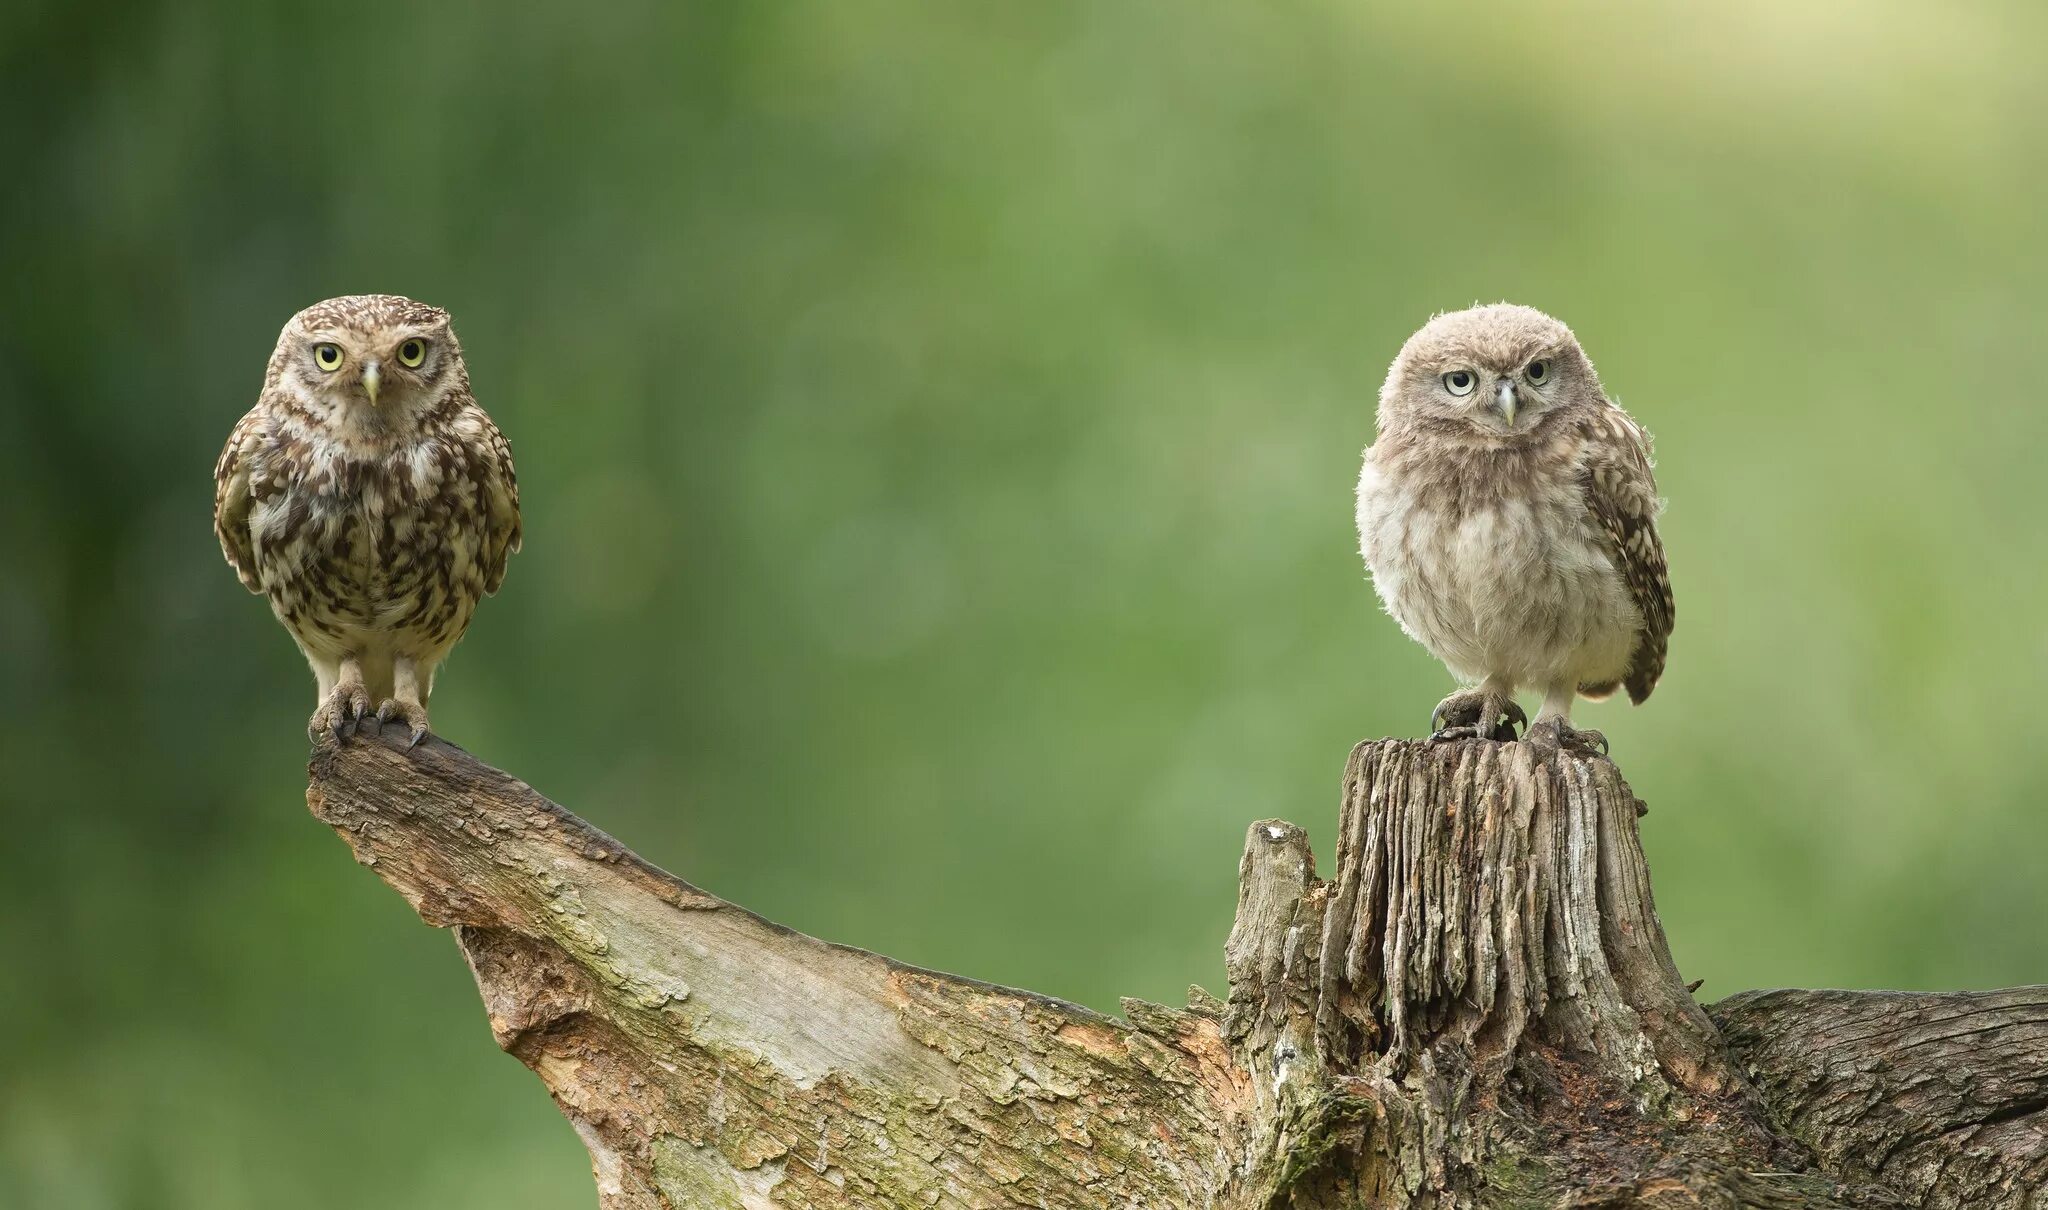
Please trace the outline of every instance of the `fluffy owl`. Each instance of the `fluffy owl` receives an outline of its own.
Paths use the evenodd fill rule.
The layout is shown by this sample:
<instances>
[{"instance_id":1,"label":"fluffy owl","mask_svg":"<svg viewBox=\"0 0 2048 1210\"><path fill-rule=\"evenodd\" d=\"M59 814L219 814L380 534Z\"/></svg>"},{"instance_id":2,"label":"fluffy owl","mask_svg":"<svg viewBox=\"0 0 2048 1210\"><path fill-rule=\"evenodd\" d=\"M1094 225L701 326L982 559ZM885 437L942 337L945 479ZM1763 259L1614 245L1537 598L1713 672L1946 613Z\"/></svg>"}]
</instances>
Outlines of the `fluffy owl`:
<instances>
[{"instance_id":1,"label":"fluffy owl","mask_svg":"<svg viewBox=\"0 0 2048 1210\"><path fill-rule=\"evenodd\" d=\"M437 669L466 629L481 597L496 592L522 539L517 486L508 443L473 397L464 359L445 311L401 296L367 295L332 299L307 308L287 322L270 359L258 403L236 424L216 467L215 528L226 558L250 591L264 594L309 661L318 682L318 704L308 731L341 738L366 716L407 725L414 746L429 732L427 708Z\"/></svg>"},{"instance_id":2,"label":"fluffy owl","mask_svg":"<svg viewBox=\"0 0 2048 1210\"><path fill-rule=\"evenodd\" d=\"M1438 737L1514 738L1502 717L1528 723L1513 695L1522 687L1540 690L1544 700L1529 735L1543 745L1606 749L1604 737L1569 725L1575 695L1599 700L1623 686L1636 704L1648 698L1664 667L1675 608L1655 519L1659 509L1647 433L1605 395L1593 366L1567 325L1531 308L1499 303L1436 316L1404 344L1380 391L1377 440L1365 453L1355 509L1362 552L1384 606L1405 630L1472 687L1445 698L1431 718Z\"/></svg>"}]
</instances>

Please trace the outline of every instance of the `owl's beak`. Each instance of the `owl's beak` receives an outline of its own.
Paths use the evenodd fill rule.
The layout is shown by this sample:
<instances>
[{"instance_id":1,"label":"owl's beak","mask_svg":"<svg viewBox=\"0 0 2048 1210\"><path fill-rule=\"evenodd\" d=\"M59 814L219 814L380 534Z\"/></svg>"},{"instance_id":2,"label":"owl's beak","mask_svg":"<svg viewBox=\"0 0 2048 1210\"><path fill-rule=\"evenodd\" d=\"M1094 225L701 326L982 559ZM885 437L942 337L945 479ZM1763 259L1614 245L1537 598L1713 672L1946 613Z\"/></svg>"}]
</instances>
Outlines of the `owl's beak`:
<instances>
[{"instance_id":1,"label":"owl's beak","mask_svg":"<svg viewBox=\"0 0 2048 1210\"><path fill-rule=\"evenodd\" d=\"M1516 385L1512 380L1504 379L1497 386L1497 408L1508 427L1513 428L1518 408L1518 399Z\"/></svg>"},{"instance_id":2,"label":"owl's beak","mask_svg":"<svg viewBox=\"0 0 2048 1210\"><path fill-rule=\"evenodd\" d=\"M366 363L362 372L362 384L371 405L376 405L380 382L380 368L378 362L371 361Z\"/></svg>"}]
</instances>

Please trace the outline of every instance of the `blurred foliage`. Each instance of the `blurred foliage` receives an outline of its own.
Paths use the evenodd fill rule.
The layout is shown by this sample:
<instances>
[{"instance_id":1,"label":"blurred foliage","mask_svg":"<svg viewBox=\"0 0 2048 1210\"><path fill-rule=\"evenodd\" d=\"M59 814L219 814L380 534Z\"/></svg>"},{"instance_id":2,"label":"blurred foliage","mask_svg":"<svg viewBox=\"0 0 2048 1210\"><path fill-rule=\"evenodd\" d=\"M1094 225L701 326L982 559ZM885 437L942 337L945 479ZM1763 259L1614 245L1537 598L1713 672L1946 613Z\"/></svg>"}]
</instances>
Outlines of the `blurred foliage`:
<instances>
[{"instance_id":1,"label":"blurred foliage","mask_svg":"<svg viewBox=\"0 0 2048 1210\"><path fill-rule=\"evenodd\" d=\"M209 529L210 465L292 311L340 292L401 291L453 310L483 399L519 452L528 546L447 671L435 723L681 875L807 932L1101 1006L1218 985L1244 825L1289 816L1331 852L1339 769L1355 738L1418 732L1448 678L1379 613L1356 560L1349 497L1385 362L1431 311L1506 296L1565 316L1622 400L1657 433L1680 615L1670 673L1649 707L1587 706L1651 811L1643 827L1679 964L1714 996L1769 984L1962 988L2042 980L2047 770L2032 699L2048 673L2040 483L2047 109L2038 6L1296 3L277 5L212 0L102 7L19 0L0 13L0 239L0 770L6 841L0 893L0 1205L45 1207L553 1207L592 1204L580 1147L526 1071L493 1050L463 964L299 807L311 679L284 634L223 566Z\"/></svg>"}]
</instances>

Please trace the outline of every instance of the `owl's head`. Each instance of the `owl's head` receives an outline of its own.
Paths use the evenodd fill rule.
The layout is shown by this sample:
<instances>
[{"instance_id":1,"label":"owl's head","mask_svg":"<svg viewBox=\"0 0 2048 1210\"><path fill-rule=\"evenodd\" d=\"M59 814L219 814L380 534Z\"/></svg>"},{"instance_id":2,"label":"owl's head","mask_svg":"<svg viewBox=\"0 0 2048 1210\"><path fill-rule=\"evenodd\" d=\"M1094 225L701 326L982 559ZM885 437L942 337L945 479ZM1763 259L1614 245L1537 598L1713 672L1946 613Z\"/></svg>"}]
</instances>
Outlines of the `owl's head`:
<instances>
[{"instance_id":1,"label":"owl's head","mask_svg":"<svg viewBox=\"0 0 2048 1210\"><path fill-rule=\"evenodd\" d=\"M368 429L399 427L435 408L452 389L466 384L466 369L446 311L396 295L359 295L326 300L300 311L283 329L269 369L276 382L329 419Z\"/></svg>"},{"instance_id":2,"label":"owl's head","mask_svg":"<svg viewBox=\"0 0 2048 1210\"><path fill-rule=\"evenodd\" d=\"M1474 433L1509 440L1534 430L1547 414L1574 404L1601 402L1605 398L1593 366L1567 325L1528 306L1498 303L1437 315L1408 339L1394 361L1380 393L1380 426L1418 421L1469 427Z\"/></svg>"}]
</instances>

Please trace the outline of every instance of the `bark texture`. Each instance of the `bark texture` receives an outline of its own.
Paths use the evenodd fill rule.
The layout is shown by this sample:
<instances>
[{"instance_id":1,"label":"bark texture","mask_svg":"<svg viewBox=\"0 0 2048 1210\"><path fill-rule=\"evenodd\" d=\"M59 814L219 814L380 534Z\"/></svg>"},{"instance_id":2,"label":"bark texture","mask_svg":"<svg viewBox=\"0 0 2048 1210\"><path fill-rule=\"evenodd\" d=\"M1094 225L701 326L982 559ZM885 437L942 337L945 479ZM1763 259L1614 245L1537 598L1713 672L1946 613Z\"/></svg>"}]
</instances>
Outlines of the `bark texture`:
<instances>
[{"instance_id":1,"label":"bark texture","mask_svg":"<svg viewBox=\"0 0 2048 1210\"><path fill-rule=\"evenodd\" d=\"M1384 741L1357 747L1345 774L1336 868L1320 880L1303 831L1279 820L1252 824L1244 853L1227 1004L1193 988L1185 1008L1126 1001L1124 1021L1046 997L935 973L788 931L663 873L515 779L435 740L407 754L398 740L364 734L314 751L308 805L430 924L453 929L475 974L496 1042L536 1072L588 1146L604 1210L680 1207L1346 1208L1351 1207L2048 1207L2048 990L1949 996L1805 992L1751 993L1702 1012L1680 981L1656 917L1635 824L1640 806L1612 764L1517 744Z\"/></svg>"},{"instance_id":2,"label":"bark texture","mask_svg":"<svg viewBox=\"0 0 2048 1210\"><path fill-rule=\"evenodd\" d=\"M2037 1210L2048 1205L2048 987L2036 986L1986 992L1950 994L1785 990L1742 993L1712 1007L1712 1015L1784 1125L1826 1165L1853 1178L1881 1182L1924 1210Z\"/></svg>"}]
</instances>

